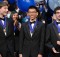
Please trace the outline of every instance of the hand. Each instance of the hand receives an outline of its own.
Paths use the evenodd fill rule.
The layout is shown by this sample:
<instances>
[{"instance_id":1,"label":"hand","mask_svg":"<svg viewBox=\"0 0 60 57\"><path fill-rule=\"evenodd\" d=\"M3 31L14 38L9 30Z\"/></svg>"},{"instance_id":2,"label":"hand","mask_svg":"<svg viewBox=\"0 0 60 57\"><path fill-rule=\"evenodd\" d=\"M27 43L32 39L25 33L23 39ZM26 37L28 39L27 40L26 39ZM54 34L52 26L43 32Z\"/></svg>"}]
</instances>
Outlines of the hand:
<instances>
[{"instance_id":1,"label":"hand","mask_svg":"<svg viewBox=\"0 0 60 57\"><path fill-rule=\"evenodd\" d=\"M38 57L42 57L42 55L40 54L38 54Z\"/></svg>"},{"instance_id":2,"label":"hand","mask_svg":"<svg viewBox=\"0 0 60 57\"><path fill-rule=\"evenodd\" d=\"M60 45L60 41L57 41L57 44Z\"/></svg>"},{"instance_id":3,"label":"hand","mask_svg":"<svg viewBox=\"0 0 60 57\"><path fill-rule=\"evenodd\" d=\"M22 57L22 54L19 54L19 57Z\"/></svg>"},{"instance_id":4,"label":"hand","mask_svg":"<svg viewBox=\"0 0 60 57\"><path fill-rule=\"evenodd\" d=\"M57 52L54 47L52 49L54 53L60 53L60 52Z\"/></svg>"},{"instance_id":5,"label":"hand","mask_svg":"<svg viewBox=\"0 0 60 57\"><path fill-rule=\"evenodd\" d=\"M2 57L1 53L0 56L1 57Z\"/></svg>"}]
</instances>

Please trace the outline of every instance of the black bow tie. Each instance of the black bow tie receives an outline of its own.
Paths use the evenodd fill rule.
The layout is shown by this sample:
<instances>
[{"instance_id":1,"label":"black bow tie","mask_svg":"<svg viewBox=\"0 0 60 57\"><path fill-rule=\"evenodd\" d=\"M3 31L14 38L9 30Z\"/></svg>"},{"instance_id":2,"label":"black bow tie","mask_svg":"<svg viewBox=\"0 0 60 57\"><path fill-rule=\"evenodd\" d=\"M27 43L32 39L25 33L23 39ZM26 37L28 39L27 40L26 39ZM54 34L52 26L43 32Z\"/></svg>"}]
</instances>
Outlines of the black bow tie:
<instances>
[{"instance_id":1,"label":"black bow tie","mask_svg":"<svg viewBox=\"0 0 60 57\"><path fill-rule=\"evenodd\" d=\"M37 22L35 21L31 22L29 23L31 24Z\"/></svg>"},{"instance_id":2,"label":"black bow tie","mask_svg":"<svg viewBox=\"0 0 60 57\"><path fill-rule=\"evenodd\" d=\"M60 22L57 22L55 23L60 24Z\"/></svg>"},{"instance_id":3,"label":"black bow tie","mask_svg":"<svg viewBox=\"0 0 60 57\"><path fill-rule=\"evenodd\" d=\"M0 20L1 20L5 21L5 17L4 19L0 18Z\"/></svg>"}]
</instances>

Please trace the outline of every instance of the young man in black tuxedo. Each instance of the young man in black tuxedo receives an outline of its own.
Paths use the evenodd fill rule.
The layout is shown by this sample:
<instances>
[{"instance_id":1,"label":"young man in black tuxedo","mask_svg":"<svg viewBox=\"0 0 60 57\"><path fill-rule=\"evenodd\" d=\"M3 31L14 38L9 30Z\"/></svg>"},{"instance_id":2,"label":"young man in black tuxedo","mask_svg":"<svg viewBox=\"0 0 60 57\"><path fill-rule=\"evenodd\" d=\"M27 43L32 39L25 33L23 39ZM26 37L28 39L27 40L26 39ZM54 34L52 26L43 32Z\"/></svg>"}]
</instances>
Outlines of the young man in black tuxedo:
<instances>
[{"instance_id":1,"label":"young man in black tuxedo","mask_svg":"<svg viewBox=\"0 0 60 57\"><path fill-rule=\"evenodd\" d=\"M58 7L60 6L56 7L54 11L55 17L54 21L50 24L47 26L46 37L46 45L49 50L50 50L50 54L52 54L49 56L56 57L60 57L60 7Z\"/></svg>"},{"instance_id":2,"label":"young man in black tuxedo","mask_svg":"<svg viewBox=\"0 0 60 57\"><path fill-rule=\"evenodd\" d=\"M13 27L13 23L8 19L6 17L8 10L8 6L6 2L0 2L0 56L3 57L14 57L14 53L13 44L14 33L13 30L14 32Z\"/></svg>"},{"instance_id":3,"label":"young man in black tuxedo","mask_svg":"<svg viewBox=\"0 0 60 57\"><path fill-rule=\"evenodd\" d=\"M44 24L37 20L39 19L37 19L38 13L38 9L34 6L30 6L28 10L27 14L29 17L29 21L23 24L22 24L20 32L20 36L19 47L20 45L19 50L19 57L42 57L44 48L44 32L45 28Z\"/></svg>"}]
</instances>

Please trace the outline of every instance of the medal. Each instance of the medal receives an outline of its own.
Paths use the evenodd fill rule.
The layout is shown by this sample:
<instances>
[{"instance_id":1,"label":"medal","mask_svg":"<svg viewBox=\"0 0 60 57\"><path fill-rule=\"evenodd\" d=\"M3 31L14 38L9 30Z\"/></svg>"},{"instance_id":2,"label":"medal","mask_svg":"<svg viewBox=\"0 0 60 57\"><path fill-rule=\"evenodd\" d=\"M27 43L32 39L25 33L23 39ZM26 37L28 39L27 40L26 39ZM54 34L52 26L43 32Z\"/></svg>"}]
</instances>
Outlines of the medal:
<instances>
[{"instance_id":1,"label":"medal","mask_svg":"<svg viewBox=\"0 0 60 57\"><path fill-rule=\"evenodd\" d=\"M2 30L4 31L4 34L6 32L6 28Z\"/></svg>"},{"instance_id":2,"label":"medal","mask_svg":"<svg viewBox=\"0 0 60 57\"><path fill-rule=\"evenodd\" d=\"M15 36L15 31L14 34Z\"/></svg>"},{"instance_id":3,"label":"medal","mask_svg":"<svg viewBox=\"0 0 60 57\"><path fill-rule=\"evenodd\" d=\"M6 33L6 29L7 28L3 29L5 36L8 35Z\"/></svg>"},{"instance_id":4,"label":"medal","mask_svg":"<svg viewBox=\"0 0 60 57\"><path fill-rule=\"evenodd\" d=\"M60 36L60 33L57 34Z\"/></svg>"}]
</instances>

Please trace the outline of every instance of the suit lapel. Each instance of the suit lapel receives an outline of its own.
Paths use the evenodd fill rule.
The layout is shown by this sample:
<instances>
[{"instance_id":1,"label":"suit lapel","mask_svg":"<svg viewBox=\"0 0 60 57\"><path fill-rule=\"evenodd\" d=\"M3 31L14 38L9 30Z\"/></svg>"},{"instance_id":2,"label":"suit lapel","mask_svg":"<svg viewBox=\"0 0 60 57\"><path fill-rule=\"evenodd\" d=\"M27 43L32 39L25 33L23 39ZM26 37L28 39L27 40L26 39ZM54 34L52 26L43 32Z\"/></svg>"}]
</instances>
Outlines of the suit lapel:
<instances>
[{"instance_id":1,"label":"suit lapel","mask_svg":"<svg viewBox=\"0 0 60 57\"><path fill-rule=\"evenodd\" d=\"M3 32L3 28L1 24L0 23L0 27L2 30Z\"/></svg>"},{"instance_id":2,"label":"suit lapel","mask_svg":"<svg viewBox=\"0 0 60 57\"><path fill-rule=\"evenodd\" d=\"M34 32L32 36L33 39L38 31L39 33L40 28L42 24L42 23L38 21L38 22L34 30Z\"/></svg>"},{"instance_id":3,"label":"suit lapel","mask_svg":"<svg viewBox=\"0 0 60 57\"><path fill-rule=\"evenodd\" d=\"M8 23L6 18L6 34L8 34ZM0 28L1 28L5 36L5 33L4 33L2 25L0 23Z\"/></svg>"},{"instance_id":4,"label":"suit lapel","mask_svg":"<svg viewBox=\"0 0 60 57\"><path fill-rule=\"evenodd\" d=\"M34 31L32 37L36 34L35 33L39 27L39 21L34 29Z\"/></svg>"},{"instance_id":5,"label":"suit lapel","mask_svg":"<svg viewBox=\"0 0 60 57\"><path fill-rule=\"evenodd\" d=\"M1 24L0 25L0 29L1 27L3 31L3 28Z\"/></svg>"},{"instance_id":6,"label":"suit lapel","mask_svg":"<svg viewBox=\"0 0 60 57\"><path fill-rule=\"evenodd\" d=\"M33 38L36 33L40 27L41 25L39 21L37 22L39 23L37 23L35 28L34 29L32 37L30 33L30 29L27 21L26 25L26 30L27 34L31 37L29 38Z\"/></svg>"},{"instance_id":7,"label":"suit lapel","mask_svg":"<svg viewBox=\"0 0 60 57\"><path fill-rule=\"evenodd\" d=\"M8 23L6 19L6 32L8 36Z\"/></svg>"},{"instance_id":8,"label":"suit lapel","mask_svg":"<svg viewBox=\"0 0 60 57\"><path fill-rule=\"evenodd\" d=\"M27 21L26 26L26 31L27 33L30 37L30 38L33 37L33 36L37 30L38 24L38 22L35 28L34 29L32 36L31 37L30 31L29 25Z\"/></svg>"},{"instance_id":9,"label":"suit lapel","mask_svg":"<svg viewBox=\"0 0 60 57\"><path fill-rule=\"evenodd\" d=\"M27 34L31 37L30 33L30 29L27 21L26 26L26 30Z\"/></svg>"},{"instance_id":10,"label":"suit lapel","mask_svg":"<svg viewBox=\"0 0 60 57\"><path fill-rule=\"evenodd\" d=\"M0 31L1 29L3 33L5 36L2 25L0 23Z\"/></svg>"},{"instance_id":11,"label":"suit lapel","mask_svg":"<svg viewBox=\"0 0 60 57\"><path fill-rule=\"evenodd\" d=\"M53 28L58 38L60 38L60 36L58 34L58 30L54 22L53 24Z\"/></svg>"}]
</instances>

